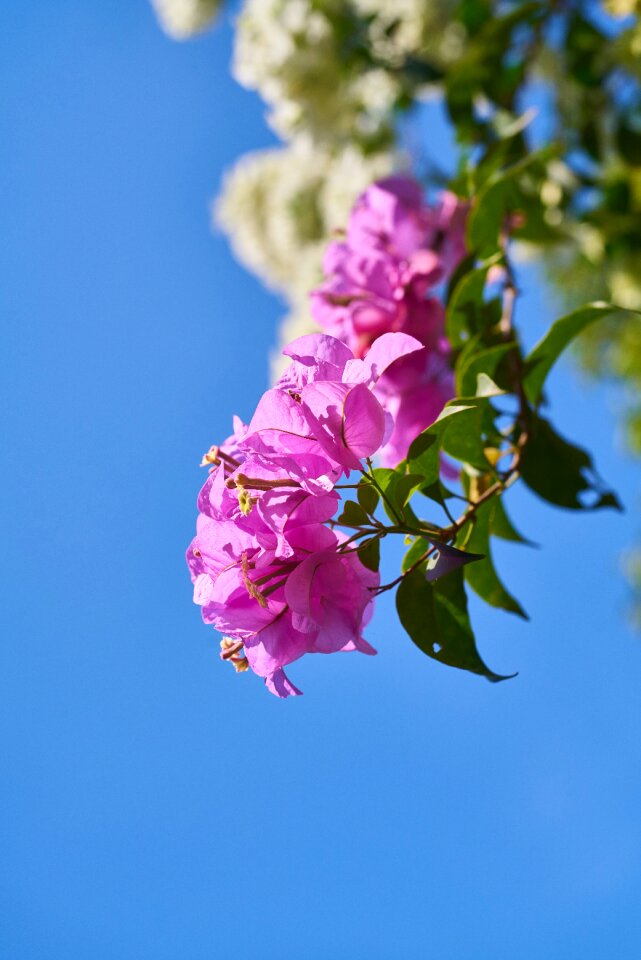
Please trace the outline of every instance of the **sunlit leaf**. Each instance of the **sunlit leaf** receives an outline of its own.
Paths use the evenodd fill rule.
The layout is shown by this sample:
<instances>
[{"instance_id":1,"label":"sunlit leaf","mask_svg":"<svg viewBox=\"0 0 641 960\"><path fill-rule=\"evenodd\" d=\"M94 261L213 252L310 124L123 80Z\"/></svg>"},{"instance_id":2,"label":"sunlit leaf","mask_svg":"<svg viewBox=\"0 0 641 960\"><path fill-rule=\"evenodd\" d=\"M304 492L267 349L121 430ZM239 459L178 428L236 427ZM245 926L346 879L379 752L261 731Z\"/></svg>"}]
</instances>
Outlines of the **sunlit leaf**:
<instances>
[{"instance_id":1,"label":"sunlit leaf","mask_svg":"<svg viewBox=\"0 0 641 960\"><path fill-rule=\"evenodd\" d=\"M507 355L517 347L514 341L508 341L473 353L465 358L458 368L456 374L457 393L461 396L472 396L476 394L479 374L484 374L501 384L501 379L496 375Z\"/></svg>"}]
</instances>

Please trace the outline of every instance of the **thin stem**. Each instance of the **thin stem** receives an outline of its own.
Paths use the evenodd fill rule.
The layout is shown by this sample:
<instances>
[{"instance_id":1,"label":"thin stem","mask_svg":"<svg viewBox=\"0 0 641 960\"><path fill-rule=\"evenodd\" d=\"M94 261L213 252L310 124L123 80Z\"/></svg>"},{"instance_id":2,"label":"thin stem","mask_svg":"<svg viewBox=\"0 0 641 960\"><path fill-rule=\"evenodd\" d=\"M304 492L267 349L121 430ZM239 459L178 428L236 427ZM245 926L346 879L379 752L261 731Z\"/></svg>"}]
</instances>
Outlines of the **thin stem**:
<instances>
[{"instance_id":1,"label":"thin stem","mask_svg":"<svg viewBox=\"0 0 641 960\"><path fill-rule=\"evenodd\" d=\"M435 552L439 548L435 545L431 545L427 551L419 557L417 561L413 564L397 578L388 584L372 589L378 595L391 589L397 585L408 575L416 569Z\"/></svg>"},{"instance_id":2,"label":"thin stem","mask_svg":"<svg viewBox=\"0 0 641 960\"><path fill-rule=\"evenodd\" d=\"M394 517L399 523L403 523L403 519L389 499L376 479L374 475L373 466L371 458L366 458L366 462L369 470L369 474L365 471L362 472L367 476L368 476L380 495L382 500L386 503Z\"/></svg>"}]
</instances>

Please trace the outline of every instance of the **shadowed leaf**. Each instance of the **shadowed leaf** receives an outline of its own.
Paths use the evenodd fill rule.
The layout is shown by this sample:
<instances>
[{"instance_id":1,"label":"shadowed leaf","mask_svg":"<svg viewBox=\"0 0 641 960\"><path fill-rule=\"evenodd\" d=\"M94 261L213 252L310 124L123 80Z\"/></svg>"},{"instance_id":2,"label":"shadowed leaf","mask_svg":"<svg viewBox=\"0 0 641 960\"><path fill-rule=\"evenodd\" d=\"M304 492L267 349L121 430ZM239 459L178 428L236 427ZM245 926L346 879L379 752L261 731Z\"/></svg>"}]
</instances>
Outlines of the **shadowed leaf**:
<instances>
[{"instance_id":1,"label":"shadowed leaf","mask_svg":"<svg viewBox=\"0 0 641 960\"><path fill-rule=\"evenodd\" d=\"M396 605L401 623L415 644L430 657L446 665L469 671L485 677L493 683L510 678L491 671L483 661L477 649L467 610L467 602L461 569L434 583L429 583L421 571L416 570L406 576L399 586L396 597Z\"/></svg>"}]
</instances>

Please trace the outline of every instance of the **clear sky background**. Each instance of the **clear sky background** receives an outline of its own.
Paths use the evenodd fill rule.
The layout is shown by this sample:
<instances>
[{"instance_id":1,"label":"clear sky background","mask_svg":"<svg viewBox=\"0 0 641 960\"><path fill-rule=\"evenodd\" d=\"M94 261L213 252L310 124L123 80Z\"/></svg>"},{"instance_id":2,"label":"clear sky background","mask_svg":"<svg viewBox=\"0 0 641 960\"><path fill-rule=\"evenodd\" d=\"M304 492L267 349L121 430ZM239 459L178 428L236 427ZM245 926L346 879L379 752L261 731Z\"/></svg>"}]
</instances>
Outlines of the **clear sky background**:
<instances>
[{"instance_id":1,"label":"clear sky background","mask_svg":"<svg viewBox=\"0 0 641 960\"><path fill-rule=\"evenodd\" d=\"M192 44L174 44L161 33L145 0L33 0L2 5L1 63L2 417L2 739L0 956L5 960L391 960L426 957L436 960L638 960L641 947L640 646L624 625L625 589L618 574L619 552L641 529L639 468L621 452L611 412L617 396L581 385L568 364L555 373L551 394L559 427L595 452L598 465L626 502L628 513L575 516L544 506L523 490L510 493L511 515L542 549L505 546L497 552L504 577L533 616L530 625L473 604L480 648L493 668L520 676L497 687L426 660L403 634L386 593L367 634L380 656L306 657L289 671L306 696L280 703L251 675L237 676L217 659L218 637L200 622L182 555L194 528L200 453L227 433L233 411L248 417L267 380L267 360L281 306L232 260L223 237L211 235L208 207L224 169L242 152L271 142L258 99L238 88L229 76L230 30L226 27ZM534 273L527 271L521 321L531 343L551 318L550 305ZM422 126L430 148L442 149L438 126Z\"/></svg>"}]
</instances>

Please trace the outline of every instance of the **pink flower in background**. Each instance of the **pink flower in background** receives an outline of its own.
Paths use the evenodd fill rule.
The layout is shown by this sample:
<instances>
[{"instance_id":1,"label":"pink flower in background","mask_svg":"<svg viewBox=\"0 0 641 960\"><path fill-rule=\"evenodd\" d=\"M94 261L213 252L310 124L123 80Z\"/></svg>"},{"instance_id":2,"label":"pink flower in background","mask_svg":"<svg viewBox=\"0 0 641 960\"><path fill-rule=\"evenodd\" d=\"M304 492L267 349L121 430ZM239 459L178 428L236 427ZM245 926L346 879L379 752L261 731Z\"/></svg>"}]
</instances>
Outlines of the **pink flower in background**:
<instances>
[{"instance_id":1,"label":"pink flower in background","mask_svg":"<svg viewBox=\"0 0 641 960\"><path fill-rule=\"evenodd\" d=\"M329 333L346 343L357 357L365 358L379 338L390 332L403 332L419 340L424 349L400 360L376 383L375 394L387 412L393 415L396 427L379 452L383 464L392 466L403 459L412 440L437 417L445 403L453 396L453 379L449 365L449 346L444 334L444 310L436 288L449 278L465 253L466 206L454 195L445 191L434 206L424 203L419 183L408 177L394 177L374 183L357 201L350 216L344 241L329 244L324 263L326 282L310 296L313 317Z\"/></svg>"}]
</instances>

